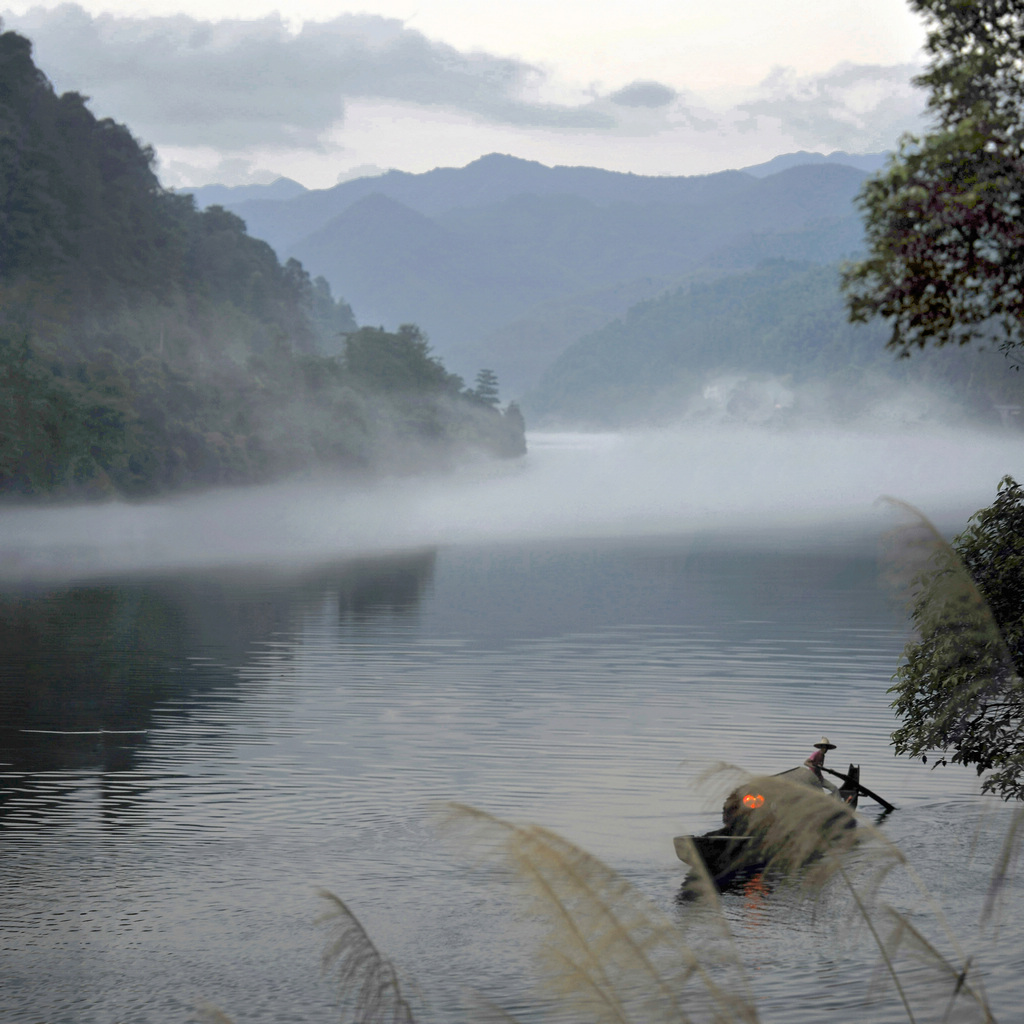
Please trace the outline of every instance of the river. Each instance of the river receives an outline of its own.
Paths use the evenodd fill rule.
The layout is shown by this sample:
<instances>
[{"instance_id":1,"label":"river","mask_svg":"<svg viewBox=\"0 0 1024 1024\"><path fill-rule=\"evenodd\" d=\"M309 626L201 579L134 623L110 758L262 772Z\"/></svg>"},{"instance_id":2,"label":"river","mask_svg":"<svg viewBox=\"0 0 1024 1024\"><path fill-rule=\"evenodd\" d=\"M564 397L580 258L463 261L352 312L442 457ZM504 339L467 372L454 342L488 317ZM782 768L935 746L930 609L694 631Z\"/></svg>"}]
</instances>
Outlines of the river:
<instances>
[{"instance_id":1,"label":"river","mask_svg":"<svg viewBox=\"0 0 1024 1024\"><path fill-rule=\"evenodd\" d=\"M200 1005L216 1005L237 1023L337 1020L336 992L321 971L321 887L342 896L398 970L423 1023L480 1020L467 993L478 992L530 1022L575 1020L531 988L537 927L509 879L484 870L443 819L450 800L552 828L612 866L682 929L710 911L680 898L686 869L673 854L672 835L716 827L722 789L701 779L720 760L767 773L797 765L824 733L837 745L831 764L860 763L864 783L899 806L878 827L901 851L978 963L997 1014L1015 1020L1024 946L1019 914L1004 913L997 933L977 927L1010 812L998 801L980 796L973 772L894 758L887 690L907 634L903 610L881 579L878 538L890 520L873 499L892 492L953 523L992 498L998 478L1021 462L1016 439L949 436L741 439L700 450L695 437L539 437L523 466L475 468L448 482L401 481L358 494L324 481L146 506L5 512L3 547L0 823L0 1021L57 1023L192 1022ZM765 881L725 893L722 907L766 1022L905 1021L868 933L835 886L810 903L792 886ZM900 869L881 893L925 931L943 935L910 872ZM1020 906L1021 882L1010 877L1000 906ZM928 998L909 970L911 998Z\"/></svg>"}]
</instances>

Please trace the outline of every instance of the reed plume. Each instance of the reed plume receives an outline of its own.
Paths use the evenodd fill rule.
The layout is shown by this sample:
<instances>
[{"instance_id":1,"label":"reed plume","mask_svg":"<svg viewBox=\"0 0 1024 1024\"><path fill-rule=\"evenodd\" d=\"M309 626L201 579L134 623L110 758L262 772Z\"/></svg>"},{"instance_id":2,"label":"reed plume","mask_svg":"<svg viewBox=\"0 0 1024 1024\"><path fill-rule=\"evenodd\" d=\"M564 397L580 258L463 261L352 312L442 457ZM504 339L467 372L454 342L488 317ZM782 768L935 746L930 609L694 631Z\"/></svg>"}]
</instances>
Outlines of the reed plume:
<instances>
[{"instance_id":1,"label":"reed plume","mask_svg":"<svg viewBox=\"0 0 1024 1024\"><path fill-rule=\"evenodd\" d=\"M701 954L685 942L685 927L662 913L614 870L557 834L537 825L515 825L470 806L452 805L451 816L478 843L511 868L526 885L532 914L545 923L547 933L537 954L543 984L577 1019L600 1024L690 1024L702 1021L753 1024L758 1018L749 985L720 914L700 915L719 924L721 941L710 954L705 934Z\"/></svg>"},{"instance_id":2,"label":"reed plume","mask_svg":"<svg viewBox=\"0 0 1024 1024\"><path fill-rule=\"evenodd\" d=\"M402 993L397 973L392 963L380 953L360 922L342 899L322 889L319 894L328 904L328 909L316 919L317 924L329 926L330 934L322 959L324 970L334 970L342 1005L351 1009L353 1020L359 1024L414 1024L411 1008Z\"/></svg>"},{"instance_id":3,"label":"reed plume","mask_svg":"<svg viewBox=\"0 0 1024 1024\"><path fill-rule=\"evenodd\" d=\"M1007 797L1024 797L1024 747L1019 740L1024 710L1024 687L994 611L958 552L922 513L904 502L885 499L904 514L906 521L888 535L891 570L888 578L906 598L917 636L907 644L890 692L896 695L892 705L903 722L891 736L897 752L932 760L934 764L959 763L973 766L983 778L983 789ZM990 511L975 514L976 525L957 538L958 545L965 541L989 565L1020 556L1015 553L987 549L992 540L979 517Z\"/></svg>"}]
</instances>

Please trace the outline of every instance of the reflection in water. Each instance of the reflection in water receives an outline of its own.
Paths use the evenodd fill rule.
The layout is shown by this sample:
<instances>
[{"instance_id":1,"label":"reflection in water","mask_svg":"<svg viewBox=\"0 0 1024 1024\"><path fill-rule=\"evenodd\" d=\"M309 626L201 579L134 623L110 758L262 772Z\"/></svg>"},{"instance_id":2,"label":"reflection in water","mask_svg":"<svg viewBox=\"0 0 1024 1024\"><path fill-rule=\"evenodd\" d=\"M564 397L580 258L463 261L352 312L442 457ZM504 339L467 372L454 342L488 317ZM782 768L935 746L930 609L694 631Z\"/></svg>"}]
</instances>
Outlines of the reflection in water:
<instances>
[{"instance_id":1,"label":"reflection in water","mask_svg":"<svg viewBox=\"0 0 1024 1024\"><path fill-rule=\"evenodd\" d=\"M775 876L765 866L739 869L720 880L716 888L721 895L731 895L740 899L744 910L743 922L746 928L763 924L768 900L781 876ZM700 900L705 892L705 888L697 872L689 871L674 898L676 904L682 907Z\"/></svg>"},{"instance_id":2,"label":"reflection in water","mask_svg":"<svg viewBox=\"0 0 1024 1024\"><path fill-rule=\"evenodd\" d=\"M744 880L740 888L745 913L744 917L748 927L763 927L768 922L767 911L767 904L773 888L767 879L764 871L759 871Z\"/></svg>"},{"instance_id":3,"label":"reflection in water","mask_svg":"<svg viewBox=\"0 0 1024 1024\"><path fill-rule=\"evenodd\" d=\"M408 617L415 613L424 594L432 579L436 558L435 550L423 553L385 558L363 559L351 562L335 580L340 620L356 623L369 623L383 615Z\"/></svg>"},{"instance_id":4,"label":"reflection in water","mask_svg":"<svg viewBox=\"0 0 1024 1024\"><path fill-rule=\"evenodd\" d=\"M6 595L0 602L0 647L3 651L4 748L14 770L40 770L100 766L105 771L122 771L131 764L131 749L145 738L153 705L173 692L186 672L187 626L181 610L158 595L139 586L79 588L38 595Z\"/></svg>"},{"instance_id":5,"label":"reflection in water","mask_svg":"<svg viewBox=\"0 0 1024 1024\"><path fill-rule=\"evenodd\" d=\"M410 620L434 574L434 551L398 557L362 560L290 577L245 571L200 578L181 577L0 595L0 742L3 751L0 767L8 784L0 786L0 824L13 799L21 807L30 793L40 821L53 821L91 807L106 823L129 822L139 800L150 792L145 774L132 773L156 730L164 730L173 717L192 716L240 698L238 669L255 645L292 633L304 610L329 600L337 606L338 623L350 631L371 630L379 619Z\"/></svg>"}]
</instances>

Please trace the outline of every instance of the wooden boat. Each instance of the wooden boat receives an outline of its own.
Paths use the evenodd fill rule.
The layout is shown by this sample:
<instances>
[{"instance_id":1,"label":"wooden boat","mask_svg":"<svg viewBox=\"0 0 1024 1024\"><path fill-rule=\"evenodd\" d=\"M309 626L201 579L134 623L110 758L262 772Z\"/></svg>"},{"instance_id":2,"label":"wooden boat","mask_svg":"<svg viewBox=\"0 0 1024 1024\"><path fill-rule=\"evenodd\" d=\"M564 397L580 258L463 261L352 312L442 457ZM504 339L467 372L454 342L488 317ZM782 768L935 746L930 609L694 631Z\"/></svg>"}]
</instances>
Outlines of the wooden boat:
<instances>
[{"instance_id":1,"label":"wooden boat","mask_svg":"<svg viewBox=\"0 0 1024 1024\"><path fill-rule=\"evenodd\" d=\"M737 875L757 870L775 861L788 865L797 865L818 855L826 847L836 842L856 824L850 812L855 810L861 795L869 796L890 812L894 807L860 784L860 766L851 764L847 773L833 771L823 766L824 751L833 747L826 739L816 746L821 753L811 755L804 764L776 775L756 778L730 793L723 808L723 827L702 835L674 837L676 855L694 869L702 862L713 880L721 886ZM832 810L824 788L834 788L822 780L821 771L842 779L842 786L831 796L844 806ZM809 801L803 793L805 786L820 792Z\"/></svg>"}]
</instances>

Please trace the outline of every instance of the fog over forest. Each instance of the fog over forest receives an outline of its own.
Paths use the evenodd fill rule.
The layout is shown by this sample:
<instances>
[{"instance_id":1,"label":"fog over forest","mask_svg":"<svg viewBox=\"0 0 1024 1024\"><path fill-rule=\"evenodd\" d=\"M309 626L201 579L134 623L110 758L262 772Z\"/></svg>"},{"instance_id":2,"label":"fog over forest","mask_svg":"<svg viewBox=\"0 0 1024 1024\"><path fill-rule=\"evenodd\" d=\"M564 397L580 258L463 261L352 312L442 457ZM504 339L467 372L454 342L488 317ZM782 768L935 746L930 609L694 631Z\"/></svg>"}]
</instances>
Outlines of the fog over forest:
<instances>
[{"instance_id":1,"label":"fog over forest","mask_svg":"<svg viewBox=\"0 0 1024 1024\"><path fill-rule=\"evenodd\" d=\"M249 563L290 564L461 542L723 531L742 538L774 527L868 523L879 495L890 494L958 527L1019 464L1020 378L999 354L949 349L898 362L886 350L882 325L851 325L838 287L841 262L861 245L863 227L853 201L864 183L863 159L800 152L745 171L661 178L488 155L459 168L368 176L319 191L252 186L221 207L162 188L152 158L123 125L95 119L80 94L58 95L32 60L31 41L9 31L0 36L16 115L33 144L17 173L33 232L7 232L0 282L9 301L0 324L0 381L10 409L0 481L15 504L4 513L0 573L12 580ZM523 397L533 444L525 459L519 406L500 408L498 379L505 397ZM114 152L123 158L118 177L103 171Z\"/></svg>"}]
</instances>

